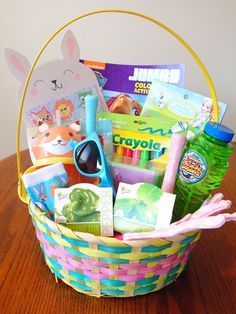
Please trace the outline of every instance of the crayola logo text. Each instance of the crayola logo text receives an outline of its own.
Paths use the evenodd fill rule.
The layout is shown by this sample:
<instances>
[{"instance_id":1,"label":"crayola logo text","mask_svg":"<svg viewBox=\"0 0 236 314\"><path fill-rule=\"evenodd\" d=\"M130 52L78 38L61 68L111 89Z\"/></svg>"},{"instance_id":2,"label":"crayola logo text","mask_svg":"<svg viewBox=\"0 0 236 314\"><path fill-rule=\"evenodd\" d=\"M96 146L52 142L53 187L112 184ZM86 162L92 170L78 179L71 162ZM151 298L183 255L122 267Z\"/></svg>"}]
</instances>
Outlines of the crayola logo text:
<instances>
[{"instance_id":1,"label":"crayola logo text","mask_svg":"<svg viewBox=\"0 0 236 314\"><path fill-rule=\"evenodd\" d=\"M121 136L118 134L114 134L113 137L113 144L116 145L121 145L126 146L134 150L140 149L141 150L160 150L161 144L158 142L154 142L154 140L153 139L147 140L143 140L132 138L128 138Z\"/></svg>"}]
</instances>

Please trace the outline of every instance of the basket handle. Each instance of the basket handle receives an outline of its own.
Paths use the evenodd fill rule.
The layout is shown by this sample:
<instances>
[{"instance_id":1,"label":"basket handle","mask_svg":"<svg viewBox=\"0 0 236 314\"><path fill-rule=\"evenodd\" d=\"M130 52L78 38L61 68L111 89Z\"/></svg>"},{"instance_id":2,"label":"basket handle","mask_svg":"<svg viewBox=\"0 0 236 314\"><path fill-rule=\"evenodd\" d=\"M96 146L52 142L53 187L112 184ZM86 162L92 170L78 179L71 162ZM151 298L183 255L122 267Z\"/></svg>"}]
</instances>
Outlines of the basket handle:
<instances>
[{"instance_id":1,"label":"basket handle","mask_svg":"<svg viewBox=\"0 0 236 314\"><path fill-rule=\"evenodd\" d=\"M68 26L76 21L89 16L101 13L119 13L133 15L147 20L159 26L168 32L178 40L188 51L196 62L200 68L206 80L211 93L211 97L213 101L214 117L214 121L218 122L218 102L215 89L213 83L209 74L204 65L200 59L191 47L174 31L168 27L164 24L155 19L140 13L131 11L115 9L110 9L108 10L101 10L89 12L85 14L79 16L71 20L65 24L54 33L48 40L41 49L35 59L31 67L26 80L22 95L21 100L18 117L17 129L16 148L17 163L18 185L18 193L22 201L26 202L26 196L23 184L21 179L22 173L21 167L20 148L21 144L20 139L21 124L23 108L24 103L25 99L26 93L32 73L39 59L43 52L52 40L64 29Z\"/></svg>"}]
</instances>

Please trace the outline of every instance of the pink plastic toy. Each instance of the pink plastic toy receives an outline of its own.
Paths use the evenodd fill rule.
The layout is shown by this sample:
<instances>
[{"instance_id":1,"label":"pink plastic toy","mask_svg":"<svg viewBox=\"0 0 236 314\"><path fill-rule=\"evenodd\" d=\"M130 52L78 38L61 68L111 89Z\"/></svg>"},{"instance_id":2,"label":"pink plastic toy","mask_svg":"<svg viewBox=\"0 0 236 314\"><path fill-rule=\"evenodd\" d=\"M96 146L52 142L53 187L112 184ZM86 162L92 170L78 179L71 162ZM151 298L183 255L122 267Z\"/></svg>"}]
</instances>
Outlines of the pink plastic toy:
<instances>
[{"instance_id":1,"label":"pink plastic toy","mask_svg":"<svg viewBox=\"0 0 236 314\"><path fill-rule=\"evenodd\" d=\"M182 152L186 139L187 138L183 135L179 134L172 134L170 144L170 150L169 157L162 185L162 187L161 187L164 192L173 193L173 192L176 176L178 169L180 159Z\"/></svg>"},{"instance_id":2,"label":"pink plastic toy","mask_svg":"<svg viewBox=\"0 0 236 314\"><path fill-rule=\"evenodd\" d=\"M203 204L201 208L193 214L189 214L179 221L173 223L167 227L152 232L144 233L127 233L123 235L123 240L133 240L154 238L173 237L177 235L196 230L218 228L222 226L225 222L230 221L236 221L236 212L232 213L218 213L231 207L231 202L227 200L223 200L223 194L218 193L210 200L206 200Z\"/></svg>"}]
</instances>

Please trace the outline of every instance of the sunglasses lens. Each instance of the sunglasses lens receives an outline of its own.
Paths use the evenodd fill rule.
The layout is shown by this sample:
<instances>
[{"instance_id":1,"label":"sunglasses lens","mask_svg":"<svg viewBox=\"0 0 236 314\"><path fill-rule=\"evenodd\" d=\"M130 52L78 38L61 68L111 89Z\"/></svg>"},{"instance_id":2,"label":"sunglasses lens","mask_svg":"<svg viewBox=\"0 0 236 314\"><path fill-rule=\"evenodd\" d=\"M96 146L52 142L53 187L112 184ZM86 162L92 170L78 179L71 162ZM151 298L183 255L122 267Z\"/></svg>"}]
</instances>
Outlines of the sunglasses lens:
<instances>
[{"instance_id":1,"label":"sunglasses lens","mask_svg":"<svg viewBox=\"0 0 236 314\"><path fill-rule=\"evenodd\" d=\"M79 146L76 150L76 159L77 165L80 169L82 171L85 173L90 174L94 174L98 173L101 169L102 167L101 162L101 158L100 153L98 147L96 143L92 141L89 141Z\"/></svg>"}]
</instances>

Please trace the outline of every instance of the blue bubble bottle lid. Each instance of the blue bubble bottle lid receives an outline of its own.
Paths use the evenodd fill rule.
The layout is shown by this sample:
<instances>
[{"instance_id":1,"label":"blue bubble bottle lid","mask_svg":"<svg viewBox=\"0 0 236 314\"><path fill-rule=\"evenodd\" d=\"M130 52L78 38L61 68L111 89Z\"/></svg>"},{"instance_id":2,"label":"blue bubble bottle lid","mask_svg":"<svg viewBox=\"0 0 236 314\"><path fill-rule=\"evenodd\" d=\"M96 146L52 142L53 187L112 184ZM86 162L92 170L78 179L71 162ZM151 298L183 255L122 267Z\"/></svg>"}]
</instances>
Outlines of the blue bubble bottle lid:
<instances>
[{"instance_id":1,"label":"blue bubble bottle lid","mask_svg":"<svg viewBox=\"0 0 236 314\"><path fill-rule=\"evenodd\" d=\"M234 135L234 131L226 126L216 122L209 122L205 125L204 132L212 136L217 139L227 143L231 142L232 139Z\"/></svg>"}]
</instances>

